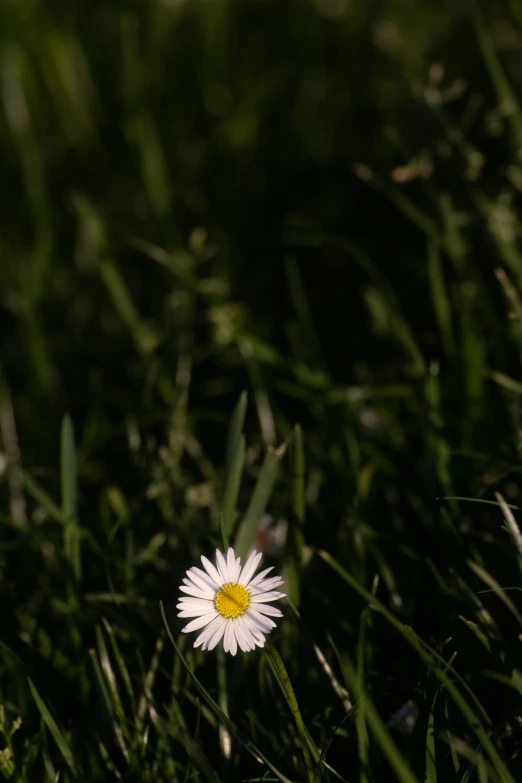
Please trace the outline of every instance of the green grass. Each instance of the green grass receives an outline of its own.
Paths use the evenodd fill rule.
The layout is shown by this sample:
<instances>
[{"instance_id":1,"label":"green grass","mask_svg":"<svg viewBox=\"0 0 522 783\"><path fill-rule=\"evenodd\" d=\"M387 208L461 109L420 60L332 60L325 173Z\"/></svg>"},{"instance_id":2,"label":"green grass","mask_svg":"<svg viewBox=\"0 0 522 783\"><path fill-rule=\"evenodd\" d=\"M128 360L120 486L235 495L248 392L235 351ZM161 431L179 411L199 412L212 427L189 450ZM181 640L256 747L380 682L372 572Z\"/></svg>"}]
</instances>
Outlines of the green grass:
<instances>
[{"instance_id":1,"label":"green grass","mask_svg":"<svg viewBox=\"0 0 522 783\"><path fill-rule=\"evenodd\" d=\"M473 9L397 0L368 4L326 0L271 3L124 1L69 5L22 0L0 8L0 222L0 777L17 782L234 783L381 783L514 783L522 778L521 572L522 340L521 143L520 1L474 4ZM176 615L178 588L186 569L229 543L244 557L254 543L285 580L284 615L265 650L234 657L193 648Z\"/></svg>"}]
</instances>

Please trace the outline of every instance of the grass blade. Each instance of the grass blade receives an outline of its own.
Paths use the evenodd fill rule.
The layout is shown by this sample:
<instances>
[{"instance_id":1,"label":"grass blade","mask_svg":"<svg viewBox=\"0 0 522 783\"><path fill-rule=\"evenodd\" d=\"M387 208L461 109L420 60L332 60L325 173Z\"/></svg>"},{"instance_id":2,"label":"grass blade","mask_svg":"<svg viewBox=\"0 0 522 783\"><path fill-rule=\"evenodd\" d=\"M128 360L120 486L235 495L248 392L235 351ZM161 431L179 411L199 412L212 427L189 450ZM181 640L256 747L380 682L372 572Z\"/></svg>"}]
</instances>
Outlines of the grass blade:
<instances>
[{"instance_id":1,"label":"grass blade","mask_svg":"<svg viewBox=\"0 0 522 783\"><path fill-rule=\"evenodd\" d=\"M72 422L70 416L66 415L63 419L61 433L61 481L62 509L64 520L64 547L65 555L76 581L80 582L81 574L80 534L77 513L77 461L75 440Z\"/></svg>"},{"instance_id":2,"label":"grass blade","mask_svg":"<svg viewBox=\"0 0 522 783\"><path fill-rule=\"evenodd\" d=\"M436 243L430 240L427 247L428 272L430 281L433 305L438 324L442 342L445 352L452 357L455 353L455 344L450 303L450 299L444 277L439 248Z\"/></svg>"},{"instance_id":3,"label":"grass blade","mask_svg":"<svg viewBox=\"0 0 522 783\"><path fill-rule=\"evenodd\" d=\"M522 617L521 615L511 600L496 580L483 568L474 562L468 561L468 566L488 585L509 610L522 626Z\"/></svg>"},{"instance_id":4,"label":"grass blade","mask_svg":"<svg viewBox=\"0 0 522 783\"><path fill-rule=\"evenodd\" d=\"M68 742L56 723L41 697L38 691L30 678L28 678L28 684L33 698L44 722L55 741L63 757L73 776L77 777L77 771L72 750Z\"/></svg>"},{"instance_id":5,"label":"grass blade","mask_svg":"<svg viewBox=\"0 0 522 783\"><path fill-rule=\"evenodd\" d=\"M500 505L510 533L514 541L519 557L519 566L522 572L522 535L515 519L508 505L500 493L496 491L495 495Z\"/></svg>"},{"instance_id":6,"label":"grass blade","mask_svg":"<svg viewBox=\"0 0 522 783\"><path fill-rule=\"evenodd\" d=\"M435 740L435 707L438 694L438 690L433 699L430 711L426 736L426 770L425 783L437 783L437 770L436 763Z\"/></svg>"},{"instance_id":7,"label":"grass blade","mask_svg":"<svg viewBox=\"0 0 522 783\"><path fill-rule=\"evenodd\" d=\"M191 669L181 651L175 641L166 618L164 607L162 602L160 602L160 609L165 627L169 638L181 663L194 683L197 689L205 701L220 721L230 732L249 752L256 760L265 764L278 779L283 783L292 783L292 781L280 772L250 740L246 740L241 737L233 721L225 715L219 706L205 689Z\"/></svg>"},{"instance_id":8,"label":"grass blade","mask_svg":"<svg viewBox=\"0 0 522 783\"><path fill-rule=\"evenodd\" d=\"M114 712L113 723L113 728L116 738L124 756L128 762L129 754L124 736L126 725L126 720L119 692L116 676L112 666L101 628L98 625L96 632L99 660L105 679ZM117 718L117 722L114 718Z\"/></svg>"},{"instance_id":9,"label":"grass blade","mask_svg":"<svg viewBox=\"0 0 522 783\"><path fill-rule=\"evenodd\" d=\"M133 339L139 353L146 356L154 352L158 344L158 336L142 319L136 308L123 277L112 260L106 257L100 263L99 267L101 276L112 299L114 306Z\"/></svg>"},{"instance_id":10,"label":"grass blade","mask_svg":"<svg viewBox=\"0 0 522 783\"><path fill-rule=\"evenodd\" d=\"M243 433L248 401L248 394L245 389L241 394L235 408L229 425L225 455L225 472L228 477L232 463L239 447L241 438Z\"/></svg>"},{"instance_id":11,"label":"grass blade","mask_svg":"<svg viewBox=\"0 0 522 783\"><path fill-rule=\"evenodd\" d=\"M233 532L236 520L237 508L237 502L241 481L245 458L245 452L246 448L244 435L240 434L236 449L231 456L231 458L226 476L222 510L222 525L225 537L230 537Z\"/></svg>"},{"instance_id":12,"label":"grass blade","mask_svg":"<svg viewBox=\"0 0 522 783\"><path fill-rule=\"evenodd\" d=\"M58 506L46 491L27 473L22 472L24 484L28 492L36 503L53 519L61 524L65 524L65 520L62 509Z\"/></svg>"},{"instance_id":13,"label":"grass blade","mask_svg":"<svg viewBox=\"0 0 522 783\"><path fill-rule=\"evenodd\" d=\"M309 782L313 783L314 772L309 747L309 734L304 725L299 707L291 681L286 668L278 652L269 642L266 647L267 656L279 685L287 702L295 722L301 741L301 746L308 778ZM316 762L320 755L315 747Z\"/></svg>"},{"instance_id":14,"label":"grass blade","mask_svg":"<svg viewBox=\"0 0 522 783\"><path fill-rule=\"evenodd\" d=\"M280 462L286 451L287 445L285 442L275 449L269 447L262 466L259 477L246 512L240 524L235 541L235 550L238 556L245 558L254 542L258 523L262 516L270 499L278 474Z\"/></svg>"},{"instance_id":15,"label":"grass blade","mask_svg":"<svg viewBox=\"0 0 522 783\"><path fill-rule=\"evenodd\" d=\"M289 528L289 541L290 549L288 561L283 573L288 596L295 605L299 607L300 599L300 583L304 541L304 527L306 502L305 493L305 456L302 429L298 423L294 428L293 436L290 447L292 494L292 515Z\"/></svg>"},{"instance_id":16,"label":"grass blade","mask_svg":"<svg viewBox=\"0 0 522 783\"><path fill-rule=\"evenodd\" d=\"M363 702L365 718L370 729L392 769L401 783L419 783L418 779L410 769L408 763L393 740L389 731L381 719L377 710L367 694L363 684L350 660L345 657L344 666L347 678L355 697Z\"/></svg>"},{"instance_id":17,"label":"grass blade","mask_svg":"<svg viewBox=\"0 0 522 783\"><path fill-rule=\"evenodd\" d=\"M475 5L472 17L476 36L483 58L490 75L499 102L510 108L509 115L514 143L518 149L522 147L522 113L515 93L506 75L499 59L487 24L479 7Z\"/></svg>"},{"instance_id":18,"label":"grass blade","mask_svg":"<svg viewBox=\"0 0 522 783\"><path fill-rule=\"evenodd\" d=\"M472 697L479 710L481 717L490 723L487 713L469 688L455 670L451 667L452 677L448 677L447 670L434 666L435 660L441 663L450 670L443 658L420 638L414 631L397 620L389 610L374 596L361 585L339 564L327 552L319 551L320 556L349 584L390 622L414 648L425 663L431 667L433 673L444 686L449 695L476 734L478 739L483 745L500 776L503 783L515 783L514 779L501 758L487 731L482 727L482 723L474 709L470 706L453 681L453 677L457 676L459 682Z\"/></svg>"}]
</instances>

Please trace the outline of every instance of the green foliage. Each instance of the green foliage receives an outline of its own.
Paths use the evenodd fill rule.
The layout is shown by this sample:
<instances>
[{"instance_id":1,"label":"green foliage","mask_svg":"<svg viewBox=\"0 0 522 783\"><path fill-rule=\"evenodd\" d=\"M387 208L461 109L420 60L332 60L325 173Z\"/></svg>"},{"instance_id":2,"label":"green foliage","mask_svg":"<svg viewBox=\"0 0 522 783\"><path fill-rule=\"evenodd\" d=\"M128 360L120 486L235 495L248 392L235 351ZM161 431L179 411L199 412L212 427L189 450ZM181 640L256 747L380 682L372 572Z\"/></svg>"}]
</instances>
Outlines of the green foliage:
<instances>
[{"instance_id":1,"label":"green foliage","mask_svg":"<svg viewBox=\"0 0 522 783\"><path fill-rule=\"evenodd\" d=\"M0 567L2 618L0 641L0 777L13 781L122 781L136 783L399 781L509 783L522 779L521 589L522 319L520 44L522 40L520 1L441 4L411 0L289 0L285 3L179 0L73 3L9 0L0 6L0 222ZM186 569L230 540L243 558L254 545L286 580L285 614L266 650L235 657L193 648L175 613L177 590Z\"/></svg>"}]
</instances>

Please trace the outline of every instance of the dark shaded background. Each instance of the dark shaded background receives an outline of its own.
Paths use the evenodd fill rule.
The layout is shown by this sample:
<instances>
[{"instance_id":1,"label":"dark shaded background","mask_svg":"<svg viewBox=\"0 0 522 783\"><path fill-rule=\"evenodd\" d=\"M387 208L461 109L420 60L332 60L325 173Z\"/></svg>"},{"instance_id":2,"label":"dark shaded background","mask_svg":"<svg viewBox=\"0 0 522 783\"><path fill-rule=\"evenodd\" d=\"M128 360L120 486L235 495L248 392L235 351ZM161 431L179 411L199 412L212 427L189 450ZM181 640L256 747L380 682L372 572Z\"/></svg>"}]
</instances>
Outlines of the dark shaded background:
<instances>
[{"instance_id":1,"label":"dark shaded background","mask_svg":"<svg viewBox=\"0 0 522 783\"><path fill-rule=\"evenodd\" d=\"M246 472L240 495L240 512L246 508L265 448L290 438L295 423L303 427L307 460L307 511L304 538L311 560L299 577L302 614L320 645L333 632L342 655L354 651L362 607L312 555L320 547L332 552L367 588L378 574L388 606L436 647L453 635L466 671L500 725L513 710L478 675L485 663L457 615L477 610L461 582L468 558L489 567L503 585L519 580L518 564L495 508L440 500L444 495L492 499L499 489L515 504L520 494L520 312L516 291L522 282L517 215L521 186L522 117L516 101L522 77L520 3L315 0L284 2L90 2L71 5L26 0L4 3L0 11L0 370L2 457L2 596L6 652L1 693L13 714L26 714L27 738L38 734L38 716L27 693L28 672L51 705L59 723L84 737L101 708L93 693L83 653L96 643L95 628L103 615L119 628L132 676L140 679L161 625L157 600L169 601L188 562L218 542L224 447L229 419L242 389L248 389ZM406 755L422 779L426 722L434 685L413 653L400 647L390 627L376 623L368 665L368 685L384 718L411 697L425 702L417 734L404 743ZM60 504L59 432L65 413L72 417L78 448L79 516L82 532L82 578L77 583L62 549L62 534L38 488ZM295 688L323 742L339 716L331 717L312 665L293 660ZM287 463L267 508L275 522L291 519L291 467ZM89 595L111 591L146 602L146 608L100 607ZM91 779L108 774L93 755L94 738L76 746ZM232 670L233 711L243 712L254 697L242 692L242 669ZM358 765L333 744L331 764L350 777ZM227 782L247 773L236 756L223 773L220 760L213 767ZM515 646L510 614L501 643ZM295 640L288 632L281 649L292 659ZM123 779L146 780L143 770L128 768ZM215 759L214 734L201 745ZM281 567L289 550L277 552Z\"/></svg>"}]
</instances>

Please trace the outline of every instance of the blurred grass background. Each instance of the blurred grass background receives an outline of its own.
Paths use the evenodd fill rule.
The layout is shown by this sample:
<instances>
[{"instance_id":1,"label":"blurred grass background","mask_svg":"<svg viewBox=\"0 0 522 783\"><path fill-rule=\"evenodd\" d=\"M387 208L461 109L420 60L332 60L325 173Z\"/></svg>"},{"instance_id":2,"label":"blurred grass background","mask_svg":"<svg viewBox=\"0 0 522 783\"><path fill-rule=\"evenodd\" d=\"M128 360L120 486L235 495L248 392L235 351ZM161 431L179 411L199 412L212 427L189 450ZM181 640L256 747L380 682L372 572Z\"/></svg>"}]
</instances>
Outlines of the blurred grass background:
<instances>
[{"instance_id":1,"label":"blurred grass background","mask_svg":"<svg viewBox=\"0 0 522 783\"><path fill-rule=\"evenodd\" d=\"M522 277L519 213L522 184L522 114L518 101L522 80L522 3L306 0L235 2L231 0L128 0L67 4L38 0L5 0L0 9L0 500L0 661L0 775L16 781L310 781L302 740L268 657L233 659L192 651L175 616L177 587L185 570L222 543L222 529L243 553L255 542L285 577L292 604L273 639L289 673L307 732L316 781L515 781L522 775L522 675L520 671L520 533L503 500L516 508L521 495ZM160 599L180 655L170 645L159 609Z\"/></svg>"}]
</instances>

